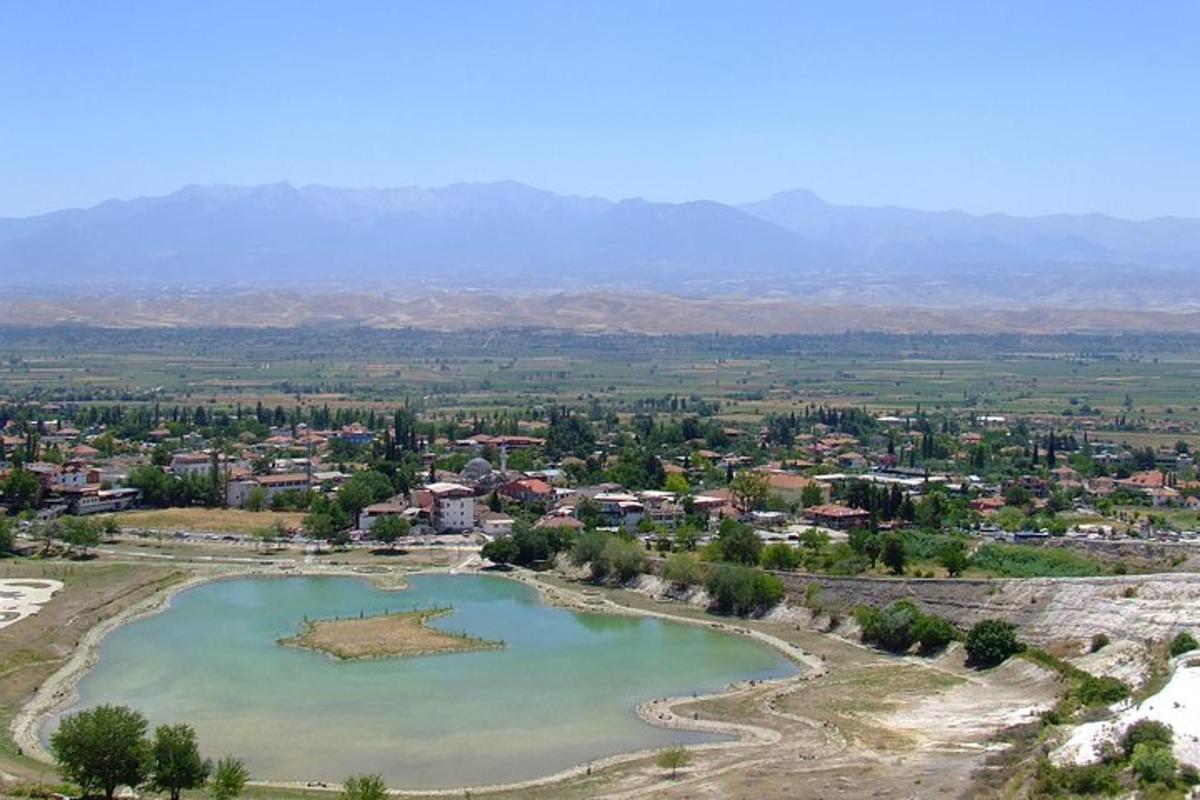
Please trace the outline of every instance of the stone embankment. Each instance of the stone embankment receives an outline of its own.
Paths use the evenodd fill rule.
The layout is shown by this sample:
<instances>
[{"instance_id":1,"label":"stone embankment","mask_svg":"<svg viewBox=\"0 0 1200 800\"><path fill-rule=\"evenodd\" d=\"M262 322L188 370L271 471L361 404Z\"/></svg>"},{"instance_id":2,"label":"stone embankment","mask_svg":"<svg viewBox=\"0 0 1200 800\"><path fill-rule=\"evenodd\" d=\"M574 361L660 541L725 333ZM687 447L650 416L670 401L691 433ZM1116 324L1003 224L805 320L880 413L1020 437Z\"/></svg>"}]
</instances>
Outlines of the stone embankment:
<instances>
[{"instance_id":1,"label":"stone embankment","mask_svg":"<svg viewBox=\"0 0 1200 800\"><path fill-rule=\"evenodd\" d=\"M848 612L858 605L882 606L907 597L927 611L938 614L965 628L985 618L1000 618L1017 624L1024 640L1038 644L1061 639L1085 639L1102 632L1114 639L1130 639L1148 642L1161 641L1184 629L1200 633L1200 574L1182 573L1073 578L989 579L934 579L839 577L777 572L785 586L787 605L804 606L812 596L811 584L819 587L815 600L824 608ZM662 562L653 561L652 569Z\"/></svg>"}]
</instances>

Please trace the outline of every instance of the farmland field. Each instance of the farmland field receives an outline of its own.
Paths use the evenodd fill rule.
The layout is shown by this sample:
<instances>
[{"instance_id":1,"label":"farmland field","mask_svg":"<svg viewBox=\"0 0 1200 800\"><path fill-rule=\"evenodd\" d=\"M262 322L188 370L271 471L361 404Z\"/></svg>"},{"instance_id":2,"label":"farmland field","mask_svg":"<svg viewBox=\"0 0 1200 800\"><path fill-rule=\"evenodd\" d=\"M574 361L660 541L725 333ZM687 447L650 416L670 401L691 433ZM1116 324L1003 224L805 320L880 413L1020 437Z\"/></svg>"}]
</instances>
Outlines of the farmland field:
<instances>
[{"instance_id":1,"label":"farmland field","mask_svg":"<svg viewBox=\"0 0 1200 800\"><path fill-rule=\"evenodd\" d=\"M719 402L718 416L733 421L751 422L766 413L805 404L856 405L883 413L917 408L1060 417L1068 424L1123 416L1137 429L1114 436L1135 446L1172 444L1200 420L1200 337L1189 335L976 336L861 334L763 337L599 335L531 331L423 332L355 328L115 330L87 328L7 328L0 335L7 356L0 370L0 397L49 401L156 401L166 404L354 405L388 408L405 399L435 416L533 408L548 403L629 413L673 396Z\"/></svg>"}]
</instances>

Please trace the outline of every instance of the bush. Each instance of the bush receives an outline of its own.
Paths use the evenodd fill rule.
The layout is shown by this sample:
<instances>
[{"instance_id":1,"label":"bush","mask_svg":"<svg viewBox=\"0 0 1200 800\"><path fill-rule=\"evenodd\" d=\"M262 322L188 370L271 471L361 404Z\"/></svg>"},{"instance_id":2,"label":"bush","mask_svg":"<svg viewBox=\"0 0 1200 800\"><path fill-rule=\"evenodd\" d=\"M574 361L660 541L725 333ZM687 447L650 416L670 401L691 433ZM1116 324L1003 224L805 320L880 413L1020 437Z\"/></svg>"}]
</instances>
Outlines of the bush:
<instances>
[{"instance_id":1,"label":"bush","mask_svg":"<svg viewBox=\"0 0 1200 800\"><path fill-rule=\"evenodd\" d=\"M972 566L1005 577L1082 577L1102 574L1103 570L1100 563L1088 557L1064 548L989 543L980 546L971 559Z\"/></svg>"},{"instance_id":2,"label":"bush","mask_svg":"<svg viewBox=\"0 0 1200 800\"><path fill-rule=\"evenodd\" d=\"M1126 757L1131 756L1136 746L1140 744L1151 744L1169 747L1173 744L1173 731L1170 726L1158 721L1149 719L1142 719L1135 722L1126 729L1120 740L1120 746Z\"/></svg>"},{"instance_id":3,"label":"bush","mask_svg":"<svg viewBox=\"0 0 1200 800\"><path fill-rule=\"evenodd\" d=\"M1110 796L1118 794L1122 789L1119 768L1115 765L1102 763L1079 766L1054 767L1047 760L1039 767L1039 774L1035 789L1035 796L1055 796L1064 794L1090 796L1101 795Z\"/></svg>"},{"instance_id":4,"label":"bush","mask_svg":"<svg viewBox=\"0 0 1200 800\"><path fill-rule=\"evenodd\" d=\"M686 553L674 553L667 558L663 568L663 578L678 588L682 589L703 583L705 578L704 567L696 556Z\"/></svg>"},{"instance_id":5,"label":"bush","mask_svg":"<svg viewBox=\"0 0 1200 800\"><path fill-rule=\"evenodd\" d=\"M934 615L923 615L917 624L915 633L922 652L927 654L935 652L945 647L958 636L958 631L947 619Z\"/></svg>"},{"instance_id":6,"label":"bush","mask_svg":"<svg viewBox=\"0 0 1200 800\"><path fill-rule=\"evenodd\" d=\"M1185 631L1176 635L1170 643L1169 651L1172 658L1197 649L1200 645L1190 632Z\"/></svg>"},{"instance_id":7,"label":"bush","mask_svg":"<svg viewBox=\"0 0 1200 800\"><path fill-rule=\"evenodd\" d=\"M515 562L519 556L519 546L509 537L501 537L485 544L481 550L481 557L502 566Z\"/></svg>"},{"instance_id":8,"label":"bush","mask_svg":"<svg viewBox=\"0 0 1200 800\"><path fill-rule=\"evenodd\" d=\"M786 543L779 542L766 546L763 550L760 557L760 562L762 567L769 570L790 571L794 570L801 564L802 556L798 551Z\"/></svg>"},{"instance_id":9,"label":"bush","mask_svg":"<svg viewBox=\"0 0 1200 800\"><path fill-rule=\"evenodd\" d=\"M884 537L881 557L883 562L894 575L900 575L904 573L908 560L908 555L904 539L898 534L890 534Z\"/></svg>"},{"instance_id":10,"label":"bush","mask_svg":"<svg viewBox=\"0 0 1200 800\"><path fill-rule=\"evenodd\" d=\"M598 567L601 575L614 575L622 582L631 580L642 572L645 562L645 551L641 544L635 541L625 540L618 537L610 537L602 552L598 563L593 561L593 570L595 575Z\"/></svg>"},{"instance_id":11,"label":"bush","mask_svg":"<svg viewBox=\"0 0 1200 800\"><path fill-rule=\"evenodd\" d=\"M1091 641L1090 652L1095 653L1102 649L1110 643L1109 637L1103 633L1098 633L1093 636Z\"/></svg>"},{"instance_id":12,"label":"bush","mask_svg":"<svg viewBox=\"0 0 1200 800\"><path fill-rule=\"evenodd\" d=\"M1109 676L1098 676L1087 675L1080 682L1073 692L1075 698L1084 706L1110 705L1125 699L1129 696L1130 692L1128 685L1116 678Z\"/></svg>"},{"instance_id":13,"label":"bush","mask_svg":"<svg viewBox=\"0 0 1200 800\"><path fill-rule=\"evenodd\" d=\"M916 631L917 625L921 618L921 613L912 601L901 600L892 603L880 610L864 616L860 621L863 641L868 642L894 653L903 653L908 651L917 640Z\"/></svg>"},{"instance_id":14,"label":"bush","mask_svg":"<svg viewBox=\"0 0 1200 800\"><path fill-rule=\"evenodd\" d=\"M862 631L862 640L894 653L906 653L915 643L920 642L922 652L928 654L941 648L957 637L958 632L949 621L936 615L925 614L910 600L905 599L893 602L884 608L878 610L863 606L856 610L855 617Z\"/></svg>"},{"instance_id":15,"label":"bush","mask_svg":"<svg viewBox=\"0 0 1200 800\"><path fill-rule=\"evenodd\" d=\"M762 540L750 525L738 522L730 518L725 518L721 523L717 537L714 543L722 561L747 565L758 565L763 547Z\"/></svg>"},{"instance_id":16,"label":"bush","mask_svg":"<svg viewBox=\"0 0 1200 800\"><path fill-rule=\"evenodd\" d=\"M571 560L574 566L581 567L589 563L594 563L600 559L610 535L600 531L590 531L579 535L572 546L571 555Z\"/></svg>"},{"instance_id":17,"label":"bush","mask_svg":"<svg viewBox=\"0 0 1200 800\"><path fill-rule=\"evenodd\" d=\"M1135 775L1144 783L1161 783L1169 785L1173 784L1177 767L1175 758L1170 747L1161 744L1148 742L1140 742L1133 748L1130 764Z\"/></svg>"},{"instance_id":18,"label":"bush","mask_svg":"<svg viewBox=\"0 0 1200 800\"><path fill-rule=\"evenodd\" d=\"M974 666L981 668L993 667L1002 663L1011 656L1024 650L1024 645L1017 640L1015 626L1010 623L994 619L988 619L977 623L967 634L965 646L969 662Z\"/></svg>"},{"instance_id":19,"label":"bush","mask_svg":"<svg viewBox=\"0 0 1200 800\"><path fill-rule=\"evenodd\" d=\"M721 613L732 613L742 616L760 612L777 604L784 595L782 582L776 577L756 568L730 564L720 564L710 569L706 582L706 588L715 610Z\"/></svg>"}]
</instances>

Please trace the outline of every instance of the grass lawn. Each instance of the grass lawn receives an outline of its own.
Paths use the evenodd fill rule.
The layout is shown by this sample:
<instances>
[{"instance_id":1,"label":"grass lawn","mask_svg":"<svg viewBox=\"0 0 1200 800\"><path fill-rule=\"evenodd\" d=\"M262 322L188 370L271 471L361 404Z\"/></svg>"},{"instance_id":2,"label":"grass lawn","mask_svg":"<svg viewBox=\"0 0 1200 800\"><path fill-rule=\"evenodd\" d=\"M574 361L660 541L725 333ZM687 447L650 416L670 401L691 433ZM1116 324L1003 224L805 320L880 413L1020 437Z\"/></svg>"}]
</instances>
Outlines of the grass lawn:
<instances>
[{"instance_id":1,"label":"grass lawn","mask_svg":"<svg viewBox=\"0 0 1200 800\"><path fill-rule=\"evenodd\" d=\"M253 512L237 509L180 508L123 512L114 516L124 529L135 528L167 530L181 530L247 534L282 523L286 527L299 526L304 515L298 512L275 512L269 511Z\"/></svg>"}]
</instances>

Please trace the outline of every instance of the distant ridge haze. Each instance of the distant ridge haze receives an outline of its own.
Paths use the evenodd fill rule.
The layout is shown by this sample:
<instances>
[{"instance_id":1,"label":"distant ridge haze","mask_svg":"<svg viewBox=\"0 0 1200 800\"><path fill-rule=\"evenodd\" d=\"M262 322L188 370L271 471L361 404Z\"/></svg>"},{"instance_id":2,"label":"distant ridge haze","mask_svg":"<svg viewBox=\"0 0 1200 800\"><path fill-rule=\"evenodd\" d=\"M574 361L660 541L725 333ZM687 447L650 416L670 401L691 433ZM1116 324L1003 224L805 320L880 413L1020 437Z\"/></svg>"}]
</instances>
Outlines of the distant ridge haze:
<instances>
[{"instance_id":1,"label":"distant ridge haze","mask_svg":"<svg viewBox=\"0 0 1200 800\"><path fill-rule=\"evenodd\" d=\"M174 193L0 221L0 270L10 288L55 289L78 287L134 292L161 286L306 288L411 287L415 293L464 288L513 291L613 289L691 295L798 296L820 301L936 307L1078 306L1149 309L1200 306L1200 219L1170 217L1133 221L1097 214L1024 217L833 205L804 190L782 192L764 200L736 206L707 200L669 203L562 195L513 182L455 184L439 188L349 189L281 183L256 186L187 186Z\"/></svg>"}]
</instances>

